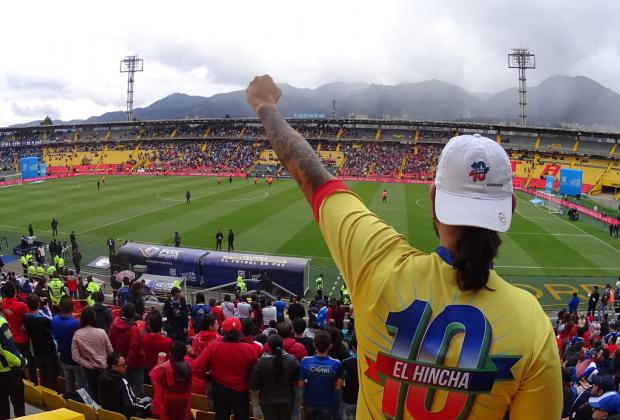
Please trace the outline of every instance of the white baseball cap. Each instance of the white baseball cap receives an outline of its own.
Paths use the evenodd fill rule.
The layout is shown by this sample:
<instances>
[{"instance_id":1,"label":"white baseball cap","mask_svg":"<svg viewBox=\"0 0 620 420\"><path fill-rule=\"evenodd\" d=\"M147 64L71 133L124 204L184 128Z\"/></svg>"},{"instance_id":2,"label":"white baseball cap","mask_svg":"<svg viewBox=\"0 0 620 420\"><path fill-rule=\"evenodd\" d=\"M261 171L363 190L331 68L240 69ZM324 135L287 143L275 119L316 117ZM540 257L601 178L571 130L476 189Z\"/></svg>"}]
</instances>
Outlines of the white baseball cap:
<instances>
[{"instance_id":1,"label":"white baseball cap","mask_svg":"<svg viewBox=\"0 0 620 420\"><path fill-rule=\"evenodd\" d=\"M444 148L440 157L435 180L436 191L435 210L438 219L442 224L480 227L499 232L505 232L509 229L512 213L512 174L511 165L507 155L501 146L491 139L475 134L458 136L451 139Z\"/></svg>"}]
</instances>

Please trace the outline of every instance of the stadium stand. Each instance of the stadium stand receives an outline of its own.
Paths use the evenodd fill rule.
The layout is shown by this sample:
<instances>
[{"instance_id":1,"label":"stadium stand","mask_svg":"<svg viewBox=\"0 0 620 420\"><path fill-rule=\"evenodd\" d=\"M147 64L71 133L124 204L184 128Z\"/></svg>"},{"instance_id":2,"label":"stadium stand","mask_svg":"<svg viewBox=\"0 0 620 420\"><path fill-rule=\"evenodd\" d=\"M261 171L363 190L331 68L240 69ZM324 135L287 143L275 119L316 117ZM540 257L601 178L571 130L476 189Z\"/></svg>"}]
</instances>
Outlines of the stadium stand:
<instances>
[{"instance_id":1,"label":"stadium stand","mask_svg":"<svg viewBox=\"0 0 620 420\"><path fill-rule=\"evenodd\" d=\"M222 119L218 120L199 120L95 124L80 126L56 126L0 129L0 174L14 174L21 157L38 156L46 164L48 174L161 172L174 173L248 174L254 176L287 176L267 142L264 130L257 121ZM478 127L474 124L440 123L412 123L366 120L296 120L291 123L312 145L326 168L335 175L350 177L415 180L433 179L436 162L443 146L454 134L481 131L491 138L489 127ZM598 192L604 188L618 188L613 158L617 157L617 138L599 133L552 129L522 130L514 126L504 127L499 126L495 129L513 164L515 185L542 188L546 175L558 176L560 167L584 170L583 192Z\"/></svg>"},{"instance_id":2,"label":"stadium stand","mask_svg":"<svg viewBox=\"0 0 620 420\"><path fill-rule=\"evenodd\" d=\"M47 165L49 174L84 173L187 173L191 172L264 176L287 176L266 139L264 130L256 121L230 120L177 121L91 125L82 127L10 128L0 129L0 173L16 171L20 157L37 156ZM295 121L294 125L309 141L322 163L331 173L345 177L376 178L388 180L432 180L442 148L451 136L462 130L458 125L432 124L400 126L396 123L338 120ZM515 127L506 127L501 142L512 163L515 186L543 188L548 174L557 177L561 168L581 169L584 173L583 192L606 187L620 189L620 163L611 158L617 156L617 140L583 135L578 141L576 133L545 134L524 130L523 134ZM593 356L583 350L597 347L597 343L607 338L601 336L594 340L601 328L593 318L560 315L554 324L558 337L558 349L567 366L571 367L573 338L588 333L577 353L580 359L591 364ZM68 401L61 395L67 382L63 379L48 385L57 389L50 389L25 381L26 402L47 411L66 406L91 418L127 418L104 407L97 413L82 404ZM261 297L254 295L251 301L257 305L252 312L252 330L246 337L250 343L265 339L270 330L262 318L263 308L269 306ZM353 354L347 347L352 341L345 324L337 324L334 316L335 331L331 337L335 345L329 356L342 360ZM196 418L212 418L214 414L207 398L184 391ZM301 336L299 343L275 327L271 333L283 335L287 352L297 355L308 351ZM331 314L342 314L341 323L348 318L347 309L341 308L340 302L327 302ZM198 344L202 337L190 315L188 334ZM316 315L321 304L316 297L303 309ZM34 279L19 279L5 272L2 281L24 284ZM117 324L122 322L118 306L110 306L111 314ZM154 393L157 398L158 386L141 388L145 394ZM292 305L284 304L289 311L282 311L282 318L292 316ZM196 364L203 347L189 358ZM73 317L79 318L82 304L78 302ZM316 321L311 317L309 329L314 334ZM155 314L148 313L138 321L143 323ZM240 375L246 382L250 373L248 369ZM225 356L213 363L224 364L228 363ZM257 355L268 349L258 346ZM491 128L481 128L490 136ZM214 311L215 316L225 316L220 311ZM218 334L213 330L210 335L215 338Z\"/></svg>"}]
</instances>

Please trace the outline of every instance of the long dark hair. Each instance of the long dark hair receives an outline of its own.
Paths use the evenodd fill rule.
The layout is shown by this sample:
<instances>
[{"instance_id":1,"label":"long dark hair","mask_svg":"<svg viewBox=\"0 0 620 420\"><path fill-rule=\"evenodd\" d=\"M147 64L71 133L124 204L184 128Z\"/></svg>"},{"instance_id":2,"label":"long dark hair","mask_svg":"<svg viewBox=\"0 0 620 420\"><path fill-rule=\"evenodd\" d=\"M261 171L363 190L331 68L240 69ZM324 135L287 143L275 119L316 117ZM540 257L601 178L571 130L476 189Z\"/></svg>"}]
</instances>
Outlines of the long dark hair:
<instances>
[{"instance_id":1,"label":"long dark hair","mask_svg":"<svg viewBox=\"0 0 620 420\"><path fill-rule=\"evenodd\" d=\"M277 334L273 334L268 337L267 342L269 347L274 355L274 376L277 381L282 377L283 371L283 365L282 348L283 342L281 337Z\"/></svg>"},{"instance_id":2,"label":"long dark hair","mask_svg":"<svg viewBox=\"0 0 620 420\"><path fill-rule=\"evenodd\" d=\"M464 291L472 290L477 291L484 287L488 290L494 290L486 286L489 278L489 268L497 254L501 241L497 232L483 228L464 226L459 240L457 244L457 251L453 263L453 267L457 269L457 282L460 289Z\"/></svg>"}]
</instances>

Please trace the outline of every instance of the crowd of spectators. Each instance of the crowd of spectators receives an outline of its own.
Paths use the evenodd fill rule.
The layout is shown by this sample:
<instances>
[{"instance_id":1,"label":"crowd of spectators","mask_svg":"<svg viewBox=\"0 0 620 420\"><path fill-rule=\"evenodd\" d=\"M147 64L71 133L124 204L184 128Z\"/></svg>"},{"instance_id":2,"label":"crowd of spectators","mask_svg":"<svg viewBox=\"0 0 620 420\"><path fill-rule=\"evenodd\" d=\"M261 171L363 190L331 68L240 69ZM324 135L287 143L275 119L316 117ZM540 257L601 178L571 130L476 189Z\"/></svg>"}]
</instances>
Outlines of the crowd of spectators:
<instances>
[{"instance_id":1,"label":"crowd of spectators","mask_svg":"<svg viewBox=\"0 0 620 420\"><path fill-rule=\"evenodd\" d=\"M562 364L562 373L564 400L562 418L588 419L615 418L620 414L620 395L618 391L620 383L620 351L616 351L620 345L620 320L615 316L613 296L620 293L620 277L614 291L609 283L602 290L595 286L588 297L588 301L583 304L580 311L580 299L575 292L571 298L566 309L559 311L554 323L558 347Z\"/></svg>"},{"instance_id":2,"label":"crowd of spectators","mask_svg":"<svg viewBox=\"0 0 620 420\"><path fill-rule=\"evenodd\" d=\"M178 287L173 287L162 309L146 309L141 280L117 279L115 272L109 281L116 292L113 305L105 305L103 292L91 280L69 290L69 283L74 281L73 274L61 268L59 272L23 275L12 272L1 274L1 315L13 337L2 344L21 360L21 374L33 382L61 393L67 399L85 401L77 390L84 387L91 398L103 408L129 416L145 417L152 414L174 419L190 419L191 394L206 395L216 418L228 419L232 413L239 420L262 414L266 420L284 418L300 419L302 407L306 418L349 418L355 407L358 383L353 308L335 299L326 300L319 294L306 307L296 295L286 302L279 295L274 301L259 291L236 295L225 295L221 303L197 293L194 305L188 303ZM12 390L12 402L16 415L23 414L23 386ZM152 384L154 391L153 399L145 398L144 384ZM250 391L258 391L257 404L250 405ZM65 378L64 387L55 379L61 375Z\"/></svg>"},{"instance_id":3,"label":"crowd of spectators","mask_svg":"<svg viewBox=\"0 0 620 420\"><path fill-rule=\"evenodd\" d=\"M316 146L320 145L320 150L323 151L333 151L337 150L338 142L332 141L327 141L321 140L317 142L316 143L312 142L309 143L315 148L316 148Z\"/></svg>"},{"instance_id":4,"label":"crowd of spectators","mask_svg":"<svg viewBox=\"0 0 620 420\"><path fill-rule=\"evenodd\" d=\"M428 145L422 144L417 146L418 153L416 154L410 151L407 155L405 165L403 169L403 178L422 179L433 179L434 175L434 169L442 150L441 146L435 145Z\"/></svg>"},{"instance_id":5,"label":"crowd of spectators","mask_svg":"<svg viewBox=\"0 0 620 420\"><path fill-rule=\"evenodd\" d=\"M18 169L19 161L22 158L32 156L41 156L42 152L41 146L25 146L17 147L0 145L0 172L13 172Z\"/></svg>"},{"instance_id":6,"label":"crowd of spectators","mask_svg":"<svg viewBox=\"0 0 620 420\"><path fill-rule=\"evenodd\" d=\"M347 128L343 127L340 133L340 138L359 139L369 139L367 140L375 139L376 133L376 129L354 128Z\"/></svg>"},{"instance_id":7,"label":"crowd of spectators","mask_svg":"<svg viewBox=\"0 0 620 420\"><path fill-rule=\"evenodd\" d=\"M419 132L419 141L425 141L443 143L447 143L449 139L458 134L452 131L435 130L424 130Z\"/></svg>"},{"instance_id":8,"label":"crowd of spectators","mask_svg":"<svg viewBox=\"0 0 620 420\"><path fill-rule=\"evenodd\" d=\"M153 125L138 126L130 129L81 130L76 132L69 129L45 131L41 130L19 131L9 134L0 132L0 173L15 172L20 158L28 156L43 156L44 146L47 166L64 166L68 172L70 166L82 165L95 167L103 163L111 151L129 151L128 160L112 162L122 166L123 171L151 171L182 172L186 171L243 172L257 164L262 151L269 149L262 125L220 122L207 124ZM435 165L444 142L455 133L444 130L423 130L419 132L419 142L412 144L415 133L388 129L383 134L383 139L402 140L402 143L374 140L375 131L371 129L342 127L335 124L317 124L297 124L297 128L304 137L309 138L313 148L323 151L335 151L339 146L345 157L343 168L339 169L338 175L366 177L372 176L427 180L433 178ZM322 158L323 163L333 173L337 171L340 161ZM513 150L515 157L530 162L534 160L534 151L521 151L517 156ZM357 142L349 139L365 137L370 140ZM541 159L555 157L541 151ZM578 158L580 163L587 163L587 157ZM86 155L75 155L74 152L90 152ZM43 133L48 139L43 140Z\"/></svg>"},{"instance_id":9,"label":"crowd of spectators","mask_svg":"<svg viewBox=\"0 0 620 420\"><path fill-rule=\"evenodd\" d=\"M441 151L440 147L432 145L418 145L418 154L414 154L415 146L406 144L390 144L379 142L353 144L343 142L342 147L346 159L340 174L346 176L358 176L363 177L367 176L388 177L397 178L402 167L402 174L404 178L411 178L428 179L432 178L435 164Z\"/></svg>"}]
</instances>

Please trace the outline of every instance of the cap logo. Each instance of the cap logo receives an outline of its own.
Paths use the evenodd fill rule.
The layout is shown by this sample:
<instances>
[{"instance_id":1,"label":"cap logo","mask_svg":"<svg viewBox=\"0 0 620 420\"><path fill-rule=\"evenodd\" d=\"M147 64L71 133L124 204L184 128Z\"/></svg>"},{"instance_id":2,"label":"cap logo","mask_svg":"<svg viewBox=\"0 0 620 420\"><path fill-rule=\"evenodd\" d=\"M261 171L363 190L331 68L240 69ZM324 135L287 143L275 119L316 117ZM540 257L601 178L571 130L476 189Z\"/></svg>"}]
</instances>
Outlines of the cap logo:
<instances>
[{"instance_id":1,"label":"cap logo","mask_svg":"<svg viewBox=\"0 0 620 420\"><path fill-rule=\"evenodd\" d=\"M483 181L486 179L486 175L490 169L485 163L484 161L474 162L470 167L473 169L470 171L468 176L470 176L474 182L479 181Z\"/></svg>"}]
</instances>

